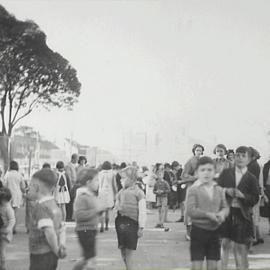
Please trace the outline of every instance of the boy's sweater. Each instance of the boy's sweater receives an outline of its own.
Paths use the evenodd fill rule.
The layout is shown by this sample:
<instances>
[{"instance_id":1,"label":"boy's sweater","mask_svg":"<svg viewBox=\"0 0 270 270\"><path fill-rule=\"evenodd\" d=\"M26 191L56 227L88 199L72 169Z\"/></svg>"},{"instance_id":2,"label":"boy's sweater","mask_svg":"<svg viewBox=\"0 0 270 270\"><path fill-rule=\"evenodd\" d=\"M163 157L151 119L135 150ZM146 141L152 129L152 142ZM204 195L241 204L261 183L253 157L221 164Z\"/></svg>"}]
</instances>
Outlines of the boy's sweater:
<instances>
[{"instance_id":1,"label":"boy's sweater","mask_svg":"<svg viewBox=\"0 0 270 270\"><path fill-rule=\"evenodd\" d=\"M9 202L0 206L0 215L2 219L3 223L3 225L0 229L0 238L1 240L5 240L9 242L11 241L13 233L13 228L15 224L15 216L14 211L11 206Z\"/></svg>"},{"instance_id":2,"label":"boy's sweater","mask_svg":"<svg viewBox=\"0 0 270 270\"><path fill-rule=\"evenodd\" d=\"M197 180L190 188L188 192L187 199L187 215L191 217L192 223L196 226L206 230L215 230L221 225L212 221L207 217L207 213L219 213L223 215L224 219L229 214L229 208L227 204L224 190L219 186L215 183L213 183L212 191L212 195L211 197L205 187L205 184Z\"/></svg>"},{"instance_id":3,"label":"boy's sweater","mask_svg":"<svg viewBox=\"0 0 270 270\"><path fill-rule=\"evenodd\" d=\"M77 193L74 205L74 213L76 224L76 231L89 230L96 230L98 225L99 219L98 206L97 197L85 187L82 187L77 190Z\"/></svg>"},{"instance_id":4,"label":"boy's sweater","mask_svg":"<svg viewBox=\"0 0 270 270\"><path fill-rule=\"evenodd\" d=\"M169 185L166 181L162 179L158 179L155 184L154 187L154 188L153 192L159 197L166 197L168 193L170 193L171 190Z\"/></svg>"}]
</instances>

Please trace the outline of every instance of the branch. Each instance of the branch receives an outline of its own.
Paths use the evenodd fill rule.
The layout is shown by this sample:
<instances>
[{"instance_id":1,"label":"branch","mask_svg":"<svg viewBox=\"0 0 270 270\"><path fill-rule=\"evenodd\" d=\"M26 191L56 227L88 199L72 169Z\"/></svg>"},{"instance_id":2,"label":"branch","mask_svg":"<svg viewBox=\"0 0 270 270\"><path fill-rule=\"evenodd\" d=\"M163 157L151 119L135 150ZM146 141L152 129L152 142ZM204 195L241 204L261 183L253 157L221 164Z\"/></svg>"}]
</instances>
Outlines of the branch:
<instances>
[{"instance_id":1,"label":"branch","mask_svg":"<svg viewBox=\"0 0 270 270\"><path fill-rule=\"evenodd\" d=\"M36 104L39 98L39 95L30 105L28 111L13 122L11 123L12 127L13 128L17 123L28 115L33 111L33 108Z\"/></svg>"}]
</instances>

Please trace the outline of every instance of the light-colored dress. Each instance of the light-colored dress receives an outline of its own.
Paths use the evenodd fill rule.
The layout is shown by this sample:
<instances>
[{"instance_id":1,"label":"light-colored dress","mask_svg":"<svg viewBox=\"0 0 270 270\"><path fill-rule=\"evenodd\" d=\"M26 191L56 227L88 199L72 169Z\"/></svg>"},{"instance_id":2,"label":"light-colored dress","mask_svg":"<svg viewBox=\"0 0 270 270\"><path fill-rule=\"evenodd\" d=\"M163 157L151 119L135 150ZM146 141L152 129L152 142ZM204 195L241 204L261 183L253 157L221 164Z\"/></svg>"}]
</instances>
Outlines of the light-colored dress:
<instances>
[{"instance_id":1,"label":"light-colored dress","mask_svg":"<svg viewBox=\"0 0 270 270\"><path fill-rule=\"evenodd\" d=\"M154 174L149 174L143 178L143 181L146 186L146 201L149 202L156 202L156 196L153 191L154 190L154 186L156 181L156 175Z\"/></svg>"},{"instance_id":2,"label":"light-colored dress","mask_svg":"<svg viewBox=\"0 0 270 270\"><path fill-rule=\"evenodd\" d=\"M7 172L4 178L4 186L5 186L10 189L12 197L11 201L11 205L13 208L17 208L21 207L23 203L22 188L24 185L23 177L22 176L18 171L14 170L11 170Z\"/></svg>"},{"instance_id":3,"label":"light-colored dress","mask_svg":"<svg viewBox=\"0 0 270 270\"><path fill-rule=\"evenodd\" d=\"M55 201L56 199L57 204L66 204L70 202L70 197L68 187L67 178L65 172L58 172L57 174L58 178L54 193Z\"/></svg>"},{"instance_id":4,"label":"light-colored dress","mask_svg":"<svg viewBox=\"0 0 270 270\"><path fill-rule=\"evenodd\" d=\"M109 209L114 207L116 195L117 193L117 188L115 174L113 171L114 170L102 170L99 174L99 189L98 196L100 201L102 202L105 207Z\"/></svg>"}]
</instances>

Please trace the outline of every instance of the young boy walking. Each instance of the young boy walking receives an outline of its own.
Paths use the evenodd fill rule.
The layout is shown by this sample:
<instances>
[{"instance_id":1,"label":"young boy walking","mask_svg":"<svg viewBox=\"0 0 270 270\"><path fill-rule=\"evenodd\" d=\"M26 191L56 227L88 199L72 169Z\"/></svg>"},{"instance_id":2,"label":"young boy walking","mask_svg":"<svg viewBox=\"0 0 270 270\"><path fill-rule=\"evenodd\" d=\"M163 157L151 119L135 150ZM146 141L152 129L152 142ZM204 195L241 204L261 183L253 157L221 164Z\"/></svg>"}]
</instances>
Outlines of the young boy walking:
<instances>
[{"instance_id":1,"label":"young boy walking","mask_svg":"<svg viewBox=\"0 0 270 270\"><path fill-rule=\"evenodd\" d=\"M234 242L234 252L236 265L237 269L248 269L248 249L253 238L253 228L252 209L257 203L259 199L259 186L255 176L248 172L247 166L250 161L250 150L247 146L242 146L237 148L235 156L235 168L227 169L223 171L218 180L219 185L226 189L226 195L230 208L230 214L226 220L222 227L222 250L223 254L222 259L222 268L227 270L228 266L229 252L231 242Z\"/></svg>"},{"instance_id":2,"label":"young boy walking","mask_svg":"<svg viewBox=\"0 0 270 270\"><path fill-rule=\"evenodd\" d=\"M74 204L74 213L76 224L76 231L78 236L79 242L82 248L83 258L78 262L76 264L73 270L94 270L96 267L95 256L96 258L96 239L97 229L99 221L99 217L106 207L99 204L95 193L97 192L99 184L98 175L98 171L94 169L88 168L82 168L79 173L77 180L81 187L77 189L77 192Z\"/></svg>"},{"instance_id":3,"label":"young boy walking","mask_svg":"<svg viewBox=\"0 0 270 270\"><path fill-rule=\"evenodd\" d=\"M191 240L190 249L192 266L191 270L201 270L203 267L203 262L205 258L207 261L207 270L213 270L217 269L217 263L220 259L221 246L220 245L218 228L224 221L229 212L229 209L227 205L224 191L214 180L215 172L214 161L209 157L203 157L199 159L197 167L197 173L198 179L189 189L187 197L187 214L191 219L192 226L191 227Z\"/></svg>"},{"instance_id":4,"label":"young boy walking","mask_svg":"<svg viewBox=\"0 0 270 270\"><path fill-rule=\"evenodd\" d=\"M63 258L66 256L65 249L65 234L63 218L60 210L58 207L52 194L57 181L55 173L49 169L42 169L34 174L30 183L28 196L34 201L37 201L33 209L29 228L30 252L30 270L57 270L58 258Z\"/></svg>"},{"instance_id":5,"label":"young boy walking","mask_svg":"<svg viewBox=\"0 0 270 270\"><path fill-rule=\"evenodd\" d=\"M156 226L156 228L165 228L164 225L166 215L168 204L168 194L170 193L171 189L168 183L164 179L164 167L162 166L160 166L156 173L157 178L153 191L155 195L156 193L158 212L159 210L159 222Z\"/></svg>"}]
</instances>

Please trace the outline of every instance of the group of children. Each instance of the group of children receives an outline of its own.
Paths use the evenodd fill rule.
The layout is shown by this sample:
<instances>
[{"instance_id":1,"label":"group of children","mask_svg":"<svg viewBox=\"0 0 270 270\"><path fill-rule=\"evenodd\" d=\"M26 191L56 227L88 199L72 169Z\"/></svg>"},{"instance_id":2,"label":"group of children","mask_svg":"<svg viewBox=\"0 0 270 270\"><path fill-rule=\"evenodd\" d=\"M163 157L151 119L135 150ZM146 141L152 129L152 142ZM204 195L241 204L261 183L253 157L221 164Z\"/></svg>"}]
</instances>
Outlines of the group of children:
<instances>
[{"instance_id":1,"label":"group of children","mask_svg":"<svg viewBox=\"0 0 270 270\"><path fill-rule=\"evenodd\" d=\"M67 256L66 247L65 224L62 210L57 203L54 195L58 180L57 176L54 171L48 168L43 169L36 172L31 179L27 196L31 203L31 214L29 218L29 230L30 270L57 270L58 260ZM133 254L137 247L138 239L142 236L146 221L146 204L144 192L136 185L137 177L137 168L129 166L121 171L121 185L123 187L117 195L114 208L116 217L115 224L118 240L119 248L127 270L132 269L133 265ZM107 206L103 200L98 200L97 193L99 187L98 170L91 168L84 168L79 172L77 180L79 187L76 192L76 196L74 204L74 215L76 223L76 228L75 228L82 251L82 259L77 262L73 269L78 270L82 269L87 270L95 269L96 243L96 237L100 216L103 212L107 210ZM0 270L6 270L5 259L6 244L11 241L15 219L14 212L10 204L11 194L8 188L0 187Z\"/></svg>"},{"instance_id":2,"label":"group of children","mask_svg":"<svg viewBox=\"0 0 270 270\"><path fill-rule=\"evenodd\" d=\"M192 265L192 269L197 270L202 269L204 259L207 259L207 269L216 269L222 253L222 268L227 270L230 246L232 242L237 269L248 269L247 255L254 232L252 221L252 208L258 203L260 190L257 179L248 169L251 159L249 147L242 146L237 149L233 160L225 159L226 149L224 145L218 145L214 152L220 156L215 159L208 157L202 157L204 149L202 145L195 145L192 151L194 155L186 164L178 184L185 184L187 188L185 219L190 239L190 249ZM53 270L57 268L58 260L67 256L65 237L65 225L63 214L55 199L55 188L59 180L54 172L49 168L38 171L33 175L29 186L28 197L32 202L32 208L29 226L30 270ZM142 237L146 221L146 203L144 191L137 186L138 172L135 166L128 166L120 171L122 187L115 198L115 226L117 234L119 248L127 270L133 269L133 255L138 243L138 239ZM95 269L96 245L96 235L101 214L108 209L103 200L99 200L96 195L99 187L98 170L86 167L81 169L77 177L78 187L74 204L75 228L82 251L82 259L75 264L74 270L87 269ZM6 188L0 187L0 270L5 270L5 252L7 243L11 241L15 218L13 210L10 204L11 196L10 191ZM171 189L169 185L164 179L164 166L160 163L156 170L156 181L154 187L154 192L157 197L157 205L159 209L159 217L158 228L164 228L167 212L168 195Z\"/></svg>"}]
</instances>

